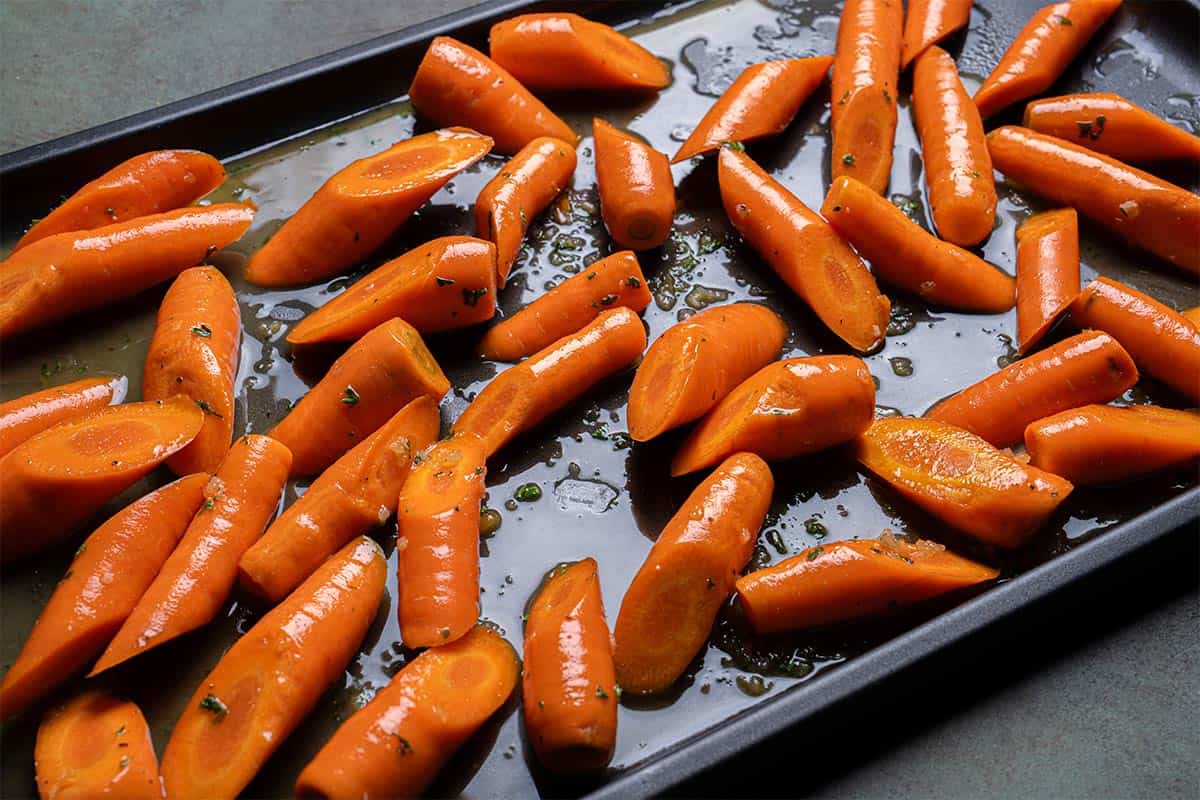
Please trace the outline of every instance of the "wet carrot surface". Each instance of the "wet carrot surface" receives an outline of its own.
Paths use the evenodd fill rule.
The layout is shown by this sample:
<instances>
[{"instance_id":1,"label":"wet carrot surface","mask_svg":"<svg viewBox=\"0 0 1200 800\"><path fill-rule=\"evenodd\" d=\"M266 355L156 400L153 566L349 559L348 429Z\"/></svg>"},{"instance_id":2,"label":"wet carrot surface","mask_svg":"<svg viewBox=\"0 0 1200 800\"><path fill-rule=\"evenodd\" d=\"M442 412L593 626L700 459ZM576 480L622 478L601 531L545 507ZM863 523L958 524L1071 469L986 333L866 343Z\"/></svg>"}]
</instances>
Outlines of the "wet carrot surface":
<instances>
[{"instance_id":1,"label":"wet carrot surface","mask_svg":"<svg viewBox=\"0 0 1200 800\"><path fill-rule=\"evenodd\" d=\"M596 117L593 122L597 185L605 227L619 246L635 250L656 248L664 242L673 223L676 202L674 182L667 157L634 135L611 125Z\"/></svg>"},{"instance_id":2,"label":"wet carrot surface","mask_svg":"<svg viewBox=\"0 0 1200 800\"><path fill-rule=\"evenodd\" d=\"M1200 326L1200 306L1196 306L1180 312L1184 318L1199 326Z\"/></svg>"},{"instance_id":3,"label":"wet carrot surface","mask_svg":"<svg viewBox=\"0 0 1200 800\"><path fill-rule=\"evenodd\" d=\"M930 47L939 43L967 25L973 0L910 0L907 7L904 25L901 58L901 67L905 68Z\"/></svg>"},{"instance_id":4,"label":"wet carrot surface","mask_svg":"<svg viewBox=\"0 0 1200 800\"><path fill-rule=\"evenodd\" d=\"M1017 297L1017 342L1019 352L1024 353L1033 348L1066 310L1080 291L1080 267L1078 221L1075 209L1066 208L1039 213L1022 222L1016 231Z\"/></svg>"},{"instance_id":5,"label":"wet carrot surface","mask_svg":"<svg viewBox=\"0 0 1200 800\"><path fill-rule=\"evenodd\" d=\"M125 398L129 382L124 376L87 378L34 392L0 404L0 458L30 437L59 423L81 415L89 410L120 404Z\"/></svg>"},{"instance_id":6,"label":"wet carrot surface","mask_svg":"<svg viewBox=\"0 0 1200 800\"><path fill-rule=\"evenodd\" d=\"M1034 100L1025 107L1023 126L1039 133L1072 142L1128 163L1153 162L1174 159L1200 160L1200 138L1167 121L1121 96L1113 93L1082 93Z\"/></svg>"}]
</instances>

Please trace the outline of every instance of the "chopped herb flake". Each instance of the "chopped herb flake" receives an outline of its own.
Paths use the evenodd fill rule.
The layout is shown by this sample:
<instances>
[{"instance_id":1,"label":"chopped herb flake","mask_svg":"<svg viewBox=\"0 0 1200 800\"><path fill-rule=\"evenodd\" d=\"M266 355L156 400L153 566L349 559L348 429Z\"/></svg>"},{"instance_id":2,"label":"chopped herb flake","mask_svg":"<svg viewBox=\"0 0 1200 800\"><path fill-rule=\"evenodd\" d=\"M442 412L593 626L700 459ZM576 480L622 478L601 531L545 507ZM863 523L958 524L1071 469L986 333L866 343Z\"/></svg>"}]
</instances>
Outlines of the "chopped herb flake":
<instances>
[{"instance_id":1,"label":"chopped herb flake","mask_svg":"<svg viewBox=\"0 0 1200 800\"><path fill-rule=\"evenodd\" d=\"M413 748L407 739L397 734L393 734L398 741L397 752L402 756L406 756L414 752Z\"/></svg>"},{"instance_id":2,"label":"chopped herb flake","mask_svg":"<svg viewBox=\"0 0 1200 800\"><path fill-rule=\"evenodd\" d=\"M595 692L596 696L601 699L608 699L608 695L605 691L602 686L597 685Z\"/></svg>"},{"instance_id":3,"label":"chopped herb flake","mask_svg":"<svg viewBox=\"0 0 1200 800\"><path fill-rule=\"evenodd\" d=\"M210 338L212 334L212 330L206 323L201 323L191 328L191 334L205 338Z\"/></svg>"},{"instance_id":4,"label":"chopped herb flake","mask_svg":"<svg viewBox=\"0 0 1200 800\"><path fill-rule=\"evenodd\" d=\"M209 711L215 714L217 721L222 721L228 715L228 707L218 698L212 694L208 694L199 702L199 707L203 710Z\"/></svg>"},{"instance_id":5,"label":"chopped herb flake","mask_svg":"<svg viewBox=\"0 0 1200 800\"><path fill-rule=\"evenodd\" d=\"M130 762L129 756L122 756L119 762L119 768L123 769L127 768Z\"/></svg>"},{"instance_id":6,"label":"chopped herb flake","mask_svg":"<svg viewBox=\"0 0 1200 800\"><path fill-rule=\"evenodd\" d=\"M807 519L804 523L805 529L808 534L818 538L822 538L827 535L828 531L826 527L818 520L814 517Z\"/></svg>"},{"instance_id":7,"label":"chopped herb flake","mask_svg":"<svg viewBox=\"0 0 1200 800\"><path fill-rule=\"evenodd\" d=\"M635 276L630 276L625 282L628 287L633 288L639 288L641 285L641 281Z\"/></svg>"},{"instance_id":8,"label":"chopped herb flake","mask_svg":"<svg viewBox=\"0 0 1200 800\"><path fill-rule=\"evenodd\" d=\"M855 163L855 158L851 153L847 153L841 159L843 163L849 165L853 166Z\"/></svg>"},{"instance_id":9,"label":"chopped herb flake","mask_svg":"<svg viewBox=\"0 0 1200 800\"><path fill-rule=\"evenodd\" d=\"M351 406L357 405L360 401L361 398L359 394L352 385L347 385L344 390L339 402Z\"/></svg>"},{"instance_id":10,"label":"chopped herb flake","mask_svg":"<svg viewBox=\"0 0 1200 800\"><path fill-rule=\"evenodd\" d=\"M517 488L513 496L516 500L524 502L533 502L539 500L542 496L542 489L537 483L526 483Z\"/></svg>"},{"instance_id":11,"label":"chopped herb flake","mask_svg":"<svg viewBox=\"0 0 1200 800\"><path fill-rule=\"evenodd\" d=\"M221 414L216 411L204 400L196 400L195 403L204 413L219 418L223 418Z\"/></svg>"},{"instance_id":12,"label":"chopped herb flake","mask_svg":"<svg viewBox=\"0 0 1200 800\"><path fill-rule=\"evenodd\" d=\"M487 293L488 290L485 286L477 289L471 289L463 288L462 295L464 304L470 307L475 307L478 303L479 299Z\"/></svg>"},{"instance_id":13,"label":"chopped herb flake","mask_svg":"<svg viewBox=\"0 0 1200 800\"><path fill-rule=\"evenodd\" d=\"M215 502L214 498L210 497L206 498L202 506L204 510L212 510L215 506Z\"/></svg>"},{"instance_id":14,"label":"chopped herb flake","mask_svg":"<svg viewBox=\"0 0 1200 800\"><path fill-rule=\"evenodd\" d=\"M1073 24L1072 20L1068 17L1059 15L1057 16L1057 20L1061 25L1066 26L1072 26Z\"/></svg>"},{"instance_id":15,"label":"chopped herb flake","mask_svg":"<svg viewBox=\"0 0 1200 800\"><path fill-rule=\"evenodd\" d=\"M738 141L725 141L722 146L731 150L742 152L746 151L743 143Z\"/></svg>"},{"instance_id":16,"label":"chopped herb flake","mask_svg":"<svg viewBox=\"0 0 1200 800\"><path fill-rule=\"evenodd\" d=\"M809 552L806 557L806 560L811 561L817 559L823 552L823 547L818 546Z\"/></svg>"}]
</instances>

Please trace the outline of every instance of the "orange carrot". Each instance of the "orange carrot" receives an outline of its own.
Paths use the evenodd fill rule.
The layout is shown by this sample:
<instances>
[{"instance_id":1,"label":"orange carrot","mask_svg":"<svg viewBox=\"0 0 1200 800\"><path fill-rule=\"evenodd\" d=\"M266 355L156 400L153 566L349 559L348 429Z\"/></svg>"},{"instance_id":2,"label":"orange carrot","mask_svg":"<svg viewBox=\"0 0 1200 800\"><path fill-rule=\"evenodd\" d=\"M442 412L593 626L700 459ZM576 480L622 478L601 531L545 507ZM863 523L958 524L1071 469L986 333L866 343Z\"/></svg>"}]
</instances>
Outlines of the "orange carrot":
<instances>
[{"instance_id":1,"label":"orange carrot","mask_svg":"<svg viewBox=\"0 0 1200 800\"><path fill-rule=\"evenodd\" d=\"M1069 306L1080 291L1080 268L1077 213L1072 208L1063 208L1036 214L1022 222L1016 231L1017 253L1017 313L1018 351L1023 354L1031 350Z\"/></svg>"},{"instance_id":2,"label":"orange carrot","mask_svg":"<svg viewBox=\"0 0 1200 800\"><path fill-rule=\"evenodd\" d=\"M938 44L959 30L967 26L972 0L909 0L904 26L901 59L901 69L907 68L910 63L932 46Z\"/></svg>"},{"instance_id":3,"label":"orange carrot","mask_svg":"<svg viewBox=\"0 0 1200 800\"><path fill-rule=\"evenodd\" d=\"M29 438L59 423L79 416L93 409L120 404L126 396L128 383L126 376L88 378L31 393L0 404L0 458Z\"/></svg>"},{"instance_id":4,"label":"orange carrot","mask_svg":"<svg viewBox=\"0 0 1200 800\"><path fill-rule=\"evenodd\" d=\"M376 542L360 536L328 560L281 604L267 613L229 649L196 690L175 725L160 765L167 798L236 798L270 756L305 717L334 679L339 678L359 647L378 611L385 590L386 560Z\"/></svg>"},{"instance_id":5,"label":"orange carrot","mask_svg":"<svg viewBox=\"0 0 1200 800\"><path fill-rule=\"evenodd\" d=\"M708 467L740 451L752 452L769 460L783 460L826 449L853 440L869 427L874 416L875 389L872 377L861 359L847 355L788 359L770 364L759 370L729 393L694 429L681 446L671 465L671 475L677 476Z\"/></svg>"},{"instance_id":6,"label":"orange carrot","mask_svg":"<svg viewBox=\"0 0 1200 800\"><path fill-rule=\"evenodd\" d=\"M1199 327L1200 327L1200 306L1196 306L1181 312L1180 312L1183 317Z\"/></svg>"},{"instance_id":7,"label":"orange carrot","mask_svg":"<svg viewBox=\"0 0 1200 800\"><path fill-rule=\"evenodd\" d=\"M1077 143L1087 148L1125 162L1150 162L1173 159L1200 160L1200 139L1119 95L1111 93L1074 94L1036 100L1027 104L1022 125L1039 133Z\"/></svg>"},{"instance_id":8,"label":"orange carrot","mask_svg":"<svg viewBox=\"0 0 1200 800\"><path fill-rule=\"evenodd\" d=\"M624 596L613 634L616 677L624 691L646 695L665 690L680 676L705 643L720 607L726 602L744 565L749 560L775 485L769 467L755 454L741 453L730 457L696 488L662 531Z\"/></svg>"},{"instance_id":9,"label":"orange carrot","mask_svg":"<svg viewBox=\"0 0 1200 800\"><path fill-rule=\"evenodd\" d=\"M299 798L350 798L374 800L419 796L451 756L505 703L518 681L520 666L513 648L489 627L479 626L455 642L424 651L397 673L388 685L375 694L374 699L344 722L300 774L294 791Z\"/></svg>"},{"instance_id":10,"label":"orange carrot","mask_svg":"<svg viewBox=\"0 0 1200 800\"><path fill-rule=\"evenodd\" d=\"M124 299L173 277L241 237L250 224L256 210L250 205L231 203L189 208L148 216L85 232L55 234L24 248L0 264L0 337L6 337Z\"/></svg>"},{"instance_id":11,"label":"orange carrot","mask_svg":"<svg viewBox=\"0 0 1200 800\"><path fill-rule=\"evenodd\" d=\"M669 163L666 156L631 134L613 127L602 119L593 118L593 127L597 183L600 199L602 216L609 233L620 246L635 250L658 248L666 238L673 222L675 207L675 190Z\"/></svg>"},{"instance_id":12,"label":"orange carrot","mask_svg":"<svg viewBox=\"0 0 1200 800\"><path fill-rule=\"evenodd\" d=\"M433 39L417 70L409 90L410 101L418 112L440 125L465 125L493 138L497 153L514 154L538 137L550 136L574 145L579 139L570 126L557 116L505 69L480 52L450 37L440 36Z\"/></svg>"},{"instance_id":13,"label":"orange carrot","mask_svg":"<svg viewBox=\"0 0 1200 800\"><path fill-rule=\"evenodd\" d=\"M670 327L651 345L635 374L628 400L628 421L630 436L637 441L647 441L664 432L699 418L715 406L735 387L755 372L778 357L787 333L787 327L777 314L764 306L751 303L738 303L708 309Z\"/></svg>"}]
</instances>

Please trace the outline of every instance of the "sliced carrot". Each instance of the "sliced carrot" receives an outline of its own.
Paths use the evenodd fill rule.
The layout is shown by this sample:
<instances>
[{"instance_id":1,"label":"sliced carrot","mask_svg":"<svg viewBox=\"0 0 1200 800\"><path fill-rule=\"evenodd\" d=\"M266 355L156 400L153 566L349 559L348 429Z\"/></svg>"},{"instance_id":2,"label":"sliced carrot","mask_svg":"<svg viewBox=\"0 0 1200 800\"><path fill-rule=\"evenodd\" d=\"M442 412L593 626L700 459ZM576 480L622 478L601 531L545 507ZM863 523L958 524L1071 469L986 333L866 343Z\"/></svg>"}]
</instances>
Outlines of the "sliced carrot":
<instances>
[{"instance_id":1,"label":"sliced carrot","mask_svg":"<svg viewBox=\"0 0 1200 800\"><path fill-rule=\"evenodd\" d=\"M907 68L910 63L932 46L938 44L959 30L967 26L972 0L909 0L904 26L901 56L901 69Z\"/></svg>"},{"instance_id":2,"label":"sliced carrot","mask_svg":"<svg viewBox=\"0 0 1200 800\"><path fill-rule=\"evenodd\" d=\"M1125 162L1150 162L1173 159L1200 160L1200 139L1119 95L1111 93L1067 95L1031 101L1025 109L1023 125L1039 133L1070 141Z\"/></svg>"},{"instance_id":3,"label":"sliced carrot","mask_svg":"<svg viewBox=\"0 0 1200 800\"><path fill-rule=\"evenodd\" d=\"M644 694L658 693L673 684L703 647L718 612L733 591L735 582L750 557L775 485L768 465L754 454L742 453L730 457L696 488L662 531L624 596L613 634L616 675L623 691Z\"/></svg>"},{"instance_id":4,"label":"sliced carrot","mask_svg":"<svg viewBox=\"0 0 1200 800\"><path fill-rule=\"evenodd\" d=\"M1074 209L1066 208L1038 213L1022 222L1016 231L1017 313L1018 351L1023 354L1031 350L1072 303L1080 289L1080 264L1077 214Z\"/></svg>"},{"instance_id":5,"label":"sliced carrot","mask_svg":"<svg viewBox=\"0 0 1200 800\"><path fill-rule=\"evenodd\" d=\"M77 417L90 410L120 404L125 398L129 382L125 376L88 378L31 393L0 404L0 458L29 438L61 422Z\"/></svg>"},{"instance_id":6,"label":"sliced carrot","mask_svg":"<svg viewBox=\"0 0 1200 800\"><path fill-rule=\"evenodd\" d=\"M676 202L673 178L666 156L628 132L617 129L601 119L593 118L593 128L597 183L600 199L602 217L611 236L622 247L635 250L658 248L666 238L673 222Z\"/></svg>"}]
</instances>

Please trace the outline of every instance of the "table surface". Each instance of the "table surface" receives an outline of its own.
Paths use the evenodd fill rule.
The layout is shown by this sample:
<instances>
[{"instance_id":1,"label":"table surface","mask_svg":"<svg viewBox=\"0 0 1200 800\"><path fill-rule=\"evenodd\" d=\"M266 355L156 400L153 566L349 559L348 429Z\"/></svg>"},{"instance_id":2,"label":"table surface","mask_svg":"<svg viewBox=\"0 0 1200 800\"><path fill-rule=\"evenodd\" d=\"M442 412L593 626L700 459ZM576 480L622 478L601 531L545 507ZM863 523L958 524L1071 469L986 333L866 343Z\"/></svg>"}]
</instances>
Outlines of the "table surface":
<instances>
[{"instance_id":1,"label":"table surface","mask_svg":"<svg viewBox=\"0 0 1200 800\"><path fill-rule=\"evenodd\" d=\"M969 643L879 696L868 697L828 718L801 725L678 788L678 794L695 797L808 795L826 797L1188 797L1200 792L1200 603L1196 531L1184 531L1160 549L1017 620L984 641ZM467 0L0 0L0 152L17 149L211 89L471 5Z\"/></svg>"}]
</instances>

